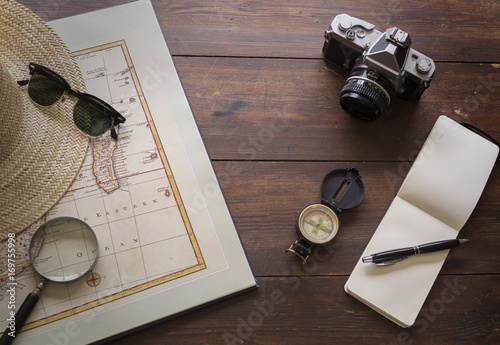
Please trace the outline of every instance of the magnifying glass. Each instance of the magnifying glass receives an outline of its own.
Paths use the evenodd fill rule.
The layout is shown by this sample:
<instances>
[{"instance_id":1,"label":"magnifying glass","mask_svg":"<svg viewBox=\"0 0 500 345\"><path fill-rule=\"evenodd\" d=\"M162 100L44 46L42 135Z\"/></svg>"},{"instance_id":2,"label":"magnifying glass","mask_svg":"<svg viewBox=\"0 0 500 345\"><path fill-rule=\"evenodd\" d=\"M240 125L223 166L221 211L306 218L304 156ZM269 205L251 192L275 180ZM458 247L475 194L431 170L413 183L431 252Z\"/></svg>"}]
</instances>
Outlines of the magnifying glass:
<instances>
[{"instance_id":1,"label":"magnifying glass","mask_svg":"<svg viewBox=\"0 0 500 345\"><path fill-rule=\"evenodd\" d=\"M63 283L71 282L84 276L92 270L96 263L98 256L98 245L95 233L86 223L78 219L70 217L61 217L47 221L38 228L31 239L29 250L30 261L34 269L42 278L35 289L28 295L15 315L14 325L9 323L0 340L0 345L11 343L20 329L39 300L42 291L48 281Z\"/></svg>"}]
</instances>

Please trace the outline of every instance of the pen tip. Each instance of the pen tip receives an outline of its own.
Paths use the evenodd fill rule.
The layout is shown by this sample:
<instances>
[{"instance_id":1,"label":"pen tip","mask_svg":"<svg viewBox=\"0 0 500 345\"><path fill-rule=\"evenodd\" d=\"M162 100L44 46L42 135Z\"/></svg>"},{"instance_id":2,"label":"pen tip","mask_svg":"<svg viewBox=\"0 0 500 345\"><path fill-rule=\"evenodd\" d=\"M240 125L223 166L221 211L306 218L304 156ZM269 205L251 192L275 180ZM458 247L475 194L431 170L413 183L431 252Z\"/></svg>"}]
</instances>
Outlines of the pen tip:
<instances>
[{"instance_id":1,"label":"pen tip","mask_svg":"<svg viewBox=\"0 0 500 345\"><path fill-rule=\"evenodd\" d=\"M461 244L469 241L469 239L459 239L460 243Z\"/></svg>"}]
</instances>

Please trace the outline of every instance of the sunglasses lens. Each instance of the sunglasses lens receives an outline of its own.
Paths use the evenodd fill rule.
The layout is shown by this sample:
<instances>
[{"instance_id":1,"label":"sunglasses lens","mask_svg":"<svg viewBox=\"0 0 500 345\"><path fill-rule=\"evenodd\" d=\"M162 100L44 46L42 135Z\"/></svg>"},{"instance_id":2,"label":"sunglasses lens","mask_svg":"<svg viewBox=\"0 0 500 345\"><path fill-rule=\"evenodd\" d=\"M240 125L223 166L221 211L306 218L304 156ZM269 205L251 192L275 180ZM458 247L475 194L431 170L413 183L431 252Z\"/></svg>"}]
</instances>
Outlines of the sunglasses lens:
<instances>
[{"instance_id":1,"label":"sunglasses lens","mask_svg":"<svg viewBox=\"0 0 500 345\"><path fill-rule=\"evenodd\" d=\"M75 123L79 129L83 131L83 132L92 136L99 136L109 130L112 124L112 118L110 115L110 106L98 99L90 96L84 96L78 100L75 106L73 115Z\"/></svg>"},{"instance_id":2,"label":"sunglasses lens","mask_svg":"<svg viewBox=\"0 0 500 345\"><path fill-rule=\"evenodd\" d=\"M68 88L64 83L59 80L60 77L56 74L53 74L47 71L35 71L32 75L29 82L28 91L29 97L36 103L43 106L49 106L54 104L61 98L64 93Z\"/></svg>"}]
</instances>

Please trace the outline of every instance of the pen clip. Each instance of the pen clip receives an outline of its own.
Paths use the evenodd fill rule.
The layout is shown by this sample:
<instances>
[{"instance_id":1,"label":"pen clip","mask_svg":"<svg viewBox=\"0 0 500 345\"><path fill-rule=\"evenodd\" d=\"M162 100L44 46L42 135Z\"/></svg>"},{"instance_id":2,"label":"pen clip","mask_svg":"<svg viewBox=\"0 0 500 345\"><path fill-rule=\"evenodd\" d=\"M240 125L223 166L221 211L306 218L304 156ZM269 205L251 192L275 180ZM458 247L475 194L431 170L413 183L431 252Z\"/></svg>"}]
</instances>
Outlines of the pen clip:
<instances>
[{"instance_id":1,"label":"pen clip","mask_svg":"<svg viewBox=\"0 0 500 345\"><path fill-rule=\"evenodd\" d=\"M404 257L400 258L392 260L376 263L374 264L377 266L390 266L395 264L408 258L409 257Z\"/></svg>"}]
</instances>

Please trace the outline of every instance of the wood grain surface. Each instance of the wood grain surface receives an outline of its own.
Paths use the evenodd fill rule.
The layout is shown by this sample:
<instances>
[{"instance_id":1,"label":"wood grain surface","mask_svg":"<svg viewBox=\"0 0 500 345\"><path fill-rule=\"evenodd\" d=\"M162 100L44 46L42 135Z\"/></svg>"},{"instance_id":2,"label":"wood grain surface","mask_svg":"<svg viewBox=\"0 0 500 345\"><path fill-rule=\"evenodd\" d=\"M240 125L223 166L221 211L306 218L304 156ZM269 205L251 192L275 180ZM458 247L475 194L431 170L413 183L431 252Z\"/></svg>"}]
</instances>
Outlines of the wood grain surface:
<instances>
[{"instance_id":1,"label":"wood grain surface","mask_svg":"<svg viewBox=\"0 0 500 345\"><path fill-rule=\"evenodd\" d=\"M436 119L440 114L478 126L500 140L500 2L492 0L350 1L291 0L287 1L151 0L243 244L259 284L256 290L106 342L110 344L274 344L278 345L363 344L387 345L432 344L464 344L487 345L500 344L500 166L496 166L474 212L459 236L471 242L451 252L413 327L402 329L345 293L342 287L390 204ZM394 99L385 115L374 122L364 122L345 114L337 102L348 73L324 62L321 55L324 33L335 15L346 13L374 24L380 32L395 25L411 34L414 48L435 60L436 72L430 87L417 103ZM340 232L331 245L314 252L309 263L303 266L295 256L284 252L296 238L295 219L303 207L321 201L320 184L324 175L334 168L357 167L362 175L366 190L364 200L357 208L340 213ZM47 21L125 3L121 0L19 0Z\"/></svg>"}]
</instances>

